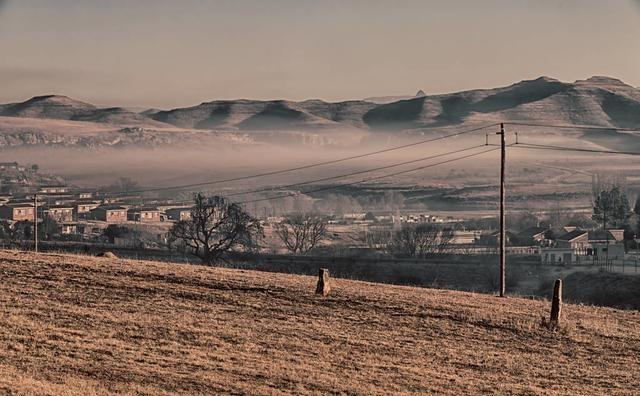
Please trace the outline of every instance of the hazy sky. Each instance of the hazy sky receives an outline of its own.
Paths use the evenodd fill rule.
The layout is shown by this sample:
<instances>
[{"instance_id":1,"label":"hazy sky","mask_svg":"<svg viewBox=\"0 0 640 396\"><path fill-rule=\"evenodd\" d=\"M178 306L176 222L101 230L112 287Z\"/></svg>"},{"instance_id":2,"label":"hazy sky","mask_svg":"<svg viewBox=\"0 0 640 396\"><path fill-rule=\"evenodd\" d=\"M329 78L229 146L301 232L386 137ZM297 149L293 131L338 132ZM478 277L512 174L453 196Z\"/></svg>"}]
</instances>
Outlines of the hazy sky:
<instances>
[{"instance_id":1,"label":"hazy sky","mask_svg":"<svg viewBox=\"0 0 640 396\"><path fill-rule=\"evenodd\" d=\"M58 93L103 105L176 107L222 98L293 99L319 98L332 101L382 95L413 94L420 88L429 94L503 85L544 75L570 81L596 75L613 76L640 87L640 0L509 0L430 1L426 0L173 0L0 0L0 102L21 101L35 95Z\"/></svg>"}]
</instances>

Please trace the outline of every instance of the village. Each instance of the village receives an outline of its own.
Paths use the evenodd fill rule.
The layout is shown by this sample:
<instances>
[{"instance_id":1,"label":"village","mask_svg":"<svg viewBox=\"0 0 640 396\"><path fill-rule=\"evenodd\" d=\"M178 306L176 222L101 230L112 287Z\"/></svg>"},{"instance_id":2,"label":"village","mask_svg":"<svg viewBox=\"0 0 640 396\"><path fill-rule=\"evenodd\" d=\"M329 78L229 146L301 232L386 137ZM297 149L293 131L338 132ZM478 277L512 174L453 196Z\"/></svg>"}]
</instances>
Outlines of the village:
<instances>
[{"instance_id":1,"label":"village","mask_svg":"<svg viewBox=\"0 0 640 396\"><path fill-rule=\"evenodd\" d=\"M17 241L30 241L34 239L34 219L38 221L38 237L42 241L59 241L110 244L114 247L172 249L168 232L176 222L190 219L192 203L188 201L150 198L140 194L114 193L98 189L92 190L68 186L61 177L41 175L36 166L25 166L12 162L0 164L0 233L5 244ZM499 233L492 221L481 221L406 210L343 213L323 216L326 222L326 231L319 246L309 254L328 255L381 256L389 253L387 247L393 234L407 226L426 225L446 231L438 235L438 249L429 252L467 255L496 254L499 243ZM572 223L554 227L537 224L517 230L517 223L507 231L507 252L513 254L539 256L540 263L551 265L610 265L627 260L637 261L635 237L631 239L624 229L601 229L597 227L581 227ZM259 218L264 231L261 252L275 254L289 253L277 235L276 228L286 219L286 215L275 216L265 213Z\"/></svg>"}]
</instances>

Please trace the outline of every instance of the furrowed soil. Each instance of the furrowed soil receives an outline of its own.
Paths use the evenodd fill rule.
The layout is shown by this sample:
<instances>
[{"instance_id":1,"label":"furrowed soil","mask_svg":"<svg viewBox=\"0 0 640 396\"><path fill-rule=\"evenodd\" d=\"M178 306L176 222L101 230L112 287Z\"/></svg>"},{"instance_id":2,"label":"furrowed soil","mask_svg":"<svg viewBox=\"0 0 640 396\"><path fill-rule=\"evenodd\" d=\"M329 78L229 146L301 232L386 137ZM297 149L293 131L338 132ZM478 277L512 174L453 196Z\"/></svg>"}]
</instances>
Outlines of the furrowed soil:
<instances>
[{"instance_id":1,"label":"furrowed soil","mask_svg":"<svg viewBox=\"0 0 640 396\"><path fill-rule=\"evenodd\" d=\"M348 394L352 395L393 394L494 394L633 395L640 389L640 316L639 312L570 305L564 306L564 324L555 332L540 326L541 316L549 314L549 302L332 279L332 293L327 297L315 296L315 277L81 256L0 251L0 394L53 395L152 394Z\"/></svg>"}]
</instances>

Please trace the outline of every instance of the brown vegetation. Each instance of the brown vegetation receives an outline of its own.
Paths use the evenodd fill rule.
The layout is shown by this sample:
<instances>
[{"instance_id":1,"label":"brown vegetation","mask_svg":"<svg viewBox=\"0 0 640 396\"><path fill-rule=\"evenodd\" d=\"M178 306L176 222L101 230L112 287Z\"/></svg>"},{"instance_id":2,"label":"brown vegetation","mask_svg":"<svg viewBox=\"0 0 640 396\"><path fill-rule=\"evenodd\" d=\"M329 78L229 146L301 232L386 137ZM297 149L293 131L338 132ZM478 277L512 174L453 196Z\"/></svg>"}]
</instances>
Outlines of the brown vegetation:
<instances>
[{"instance_id":1,"label":"brown vegetation","mask_svg":"<svg viewBox=\"0 0 640 396\"><path fill-rule=\"evenodd\" d=\"M92 257L0 251L0 393L11 394L238 394L501 394L634 394L640 384L640 315L636 312L570 305L563 306L563 327L554 333L539 325L540 317L549 313L548 302L457 292L382 285L337 279L332 280L332 294L326 298L314 295L316 277L300 276Z\"/></svg>"}]
</instances>

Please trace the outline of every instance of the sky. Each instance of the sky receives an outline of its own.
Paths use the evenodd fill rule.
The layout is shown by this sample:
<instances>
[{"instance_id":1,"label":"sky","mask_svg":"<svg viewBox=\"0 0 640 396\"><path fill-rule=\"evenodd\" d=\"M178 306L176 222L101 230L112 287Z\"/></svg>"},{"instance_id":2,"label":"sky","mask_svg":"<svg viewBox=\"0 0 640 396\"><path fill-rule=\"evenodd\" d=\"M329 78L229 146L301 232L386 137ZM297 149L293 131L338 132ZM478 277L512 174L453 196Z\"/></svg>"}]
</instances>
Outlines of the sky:
<instances>
[{"instance_id":1,"label":"sky","mask_svg":"<svg viewBox=\"0 0 640 396\"><path fill-rule=\"evenodd\" d=\"M640 0L466 0L386 0L73 0L0 0L0 103L22 101L36 95L59 94L105 106L131 106L169 108L187 106L217 99L278 99L301 100L313 98L335 101L377 96L413 94L420 88L428 94L501 86L545 75L569 82L599 74L618 78L640 88Z\"/></svg>"}]
</instances>

